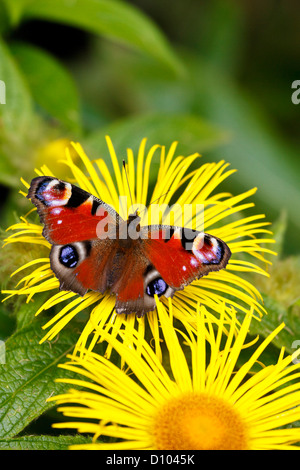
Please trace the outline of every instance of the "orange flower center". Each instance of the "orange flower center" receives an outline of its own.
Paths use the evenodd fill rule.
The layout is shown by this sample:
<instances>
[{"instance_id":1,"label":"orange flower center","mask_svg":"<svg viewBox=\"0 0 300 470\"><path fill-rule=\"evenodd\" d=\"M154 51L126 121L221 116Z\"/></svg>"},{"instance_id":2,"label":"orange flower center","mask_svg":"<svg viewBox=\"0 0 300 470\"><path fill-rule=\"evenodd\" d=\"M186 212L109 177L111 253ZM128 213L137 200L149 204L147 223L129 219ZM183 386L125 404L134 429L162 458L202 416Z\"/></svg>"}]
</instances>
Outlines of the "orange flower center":
<instances>
[{"instance_id":1,"label":"orange flower center","mask_svg":"<svg viewBox=\"0 0 300 470\"><path fill-rule=\"evenodd\" d=\"M155 420L154 432L156 448L166 450L242 450L248 448L247 429L242 419L233 407L221 398L200 393L189 393L172 399L160 408Z\"/></svg>"}]
</instances>

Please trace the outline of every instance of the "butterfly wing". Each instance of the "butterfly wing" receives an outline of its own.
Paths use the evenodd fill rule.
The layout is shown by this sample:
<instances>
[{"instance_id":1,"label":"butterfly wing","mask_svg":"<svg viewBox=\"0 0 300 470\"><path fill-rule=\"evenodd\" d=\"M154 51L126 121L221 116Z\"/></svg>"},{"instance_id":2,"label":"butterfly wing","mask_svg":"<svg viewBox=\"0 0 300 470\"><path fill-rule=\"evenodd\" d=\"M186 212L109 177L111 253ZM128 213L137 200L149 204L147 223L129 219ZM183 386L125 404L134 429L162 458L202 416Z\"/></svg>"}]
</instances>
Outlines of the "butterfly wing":
<instances>
[{"instance_id":1,"label":"butterfly wing","mask_svg":"<svg viewBox=\"0 0 300 470\"><path fill-rule=\"evenodd\" d=\"M78 187L52 177L42 176L33 179L27 196L37 208L40 219L44 226L43 235L52 245L50 256L51 267L60 282L60 288L74 291L83 296L88 289L104 292L106 288L107 261L113 248L114 234L120 222L125 222L111 206ZM103 273L102 277L98 273Z\"/></svg>"},{"instance_id":2,"label":"butterfly wing","mask_svg":"<svg viewBox=\"0 0 300 470\"><path fill-rule=\"evenodd\" d=\"M78 187L66 182L59 180L56 178L44 176L35 178L32 181L27 196L36 206L41 221L44 225L43 236L52 244L64 244L93 239L99 237L99 233L103 224L109 224L111 230L117 226L123 220L115 210L103 201Z\"/></svg>"},{"instance_id":3,"label":"butterfly wing","mask_svg":"<svg viewBox=\"0 0 300 470\"><path fill-rule=\"evenodd\" d=\"M154 309L156 304L154 295L172 297L176 291L182 289L196 279L215 271L225 268L231 254L230 250L226 243L216 237L205 233L179 227L159 226L148 226L141 229L140 235L141 239L136 242L136 253L130 260L136 260L132 264L128 273L120 279L118 286L116 307L117 313L128 313L135 311L139 316ZM133 292L140 294L133 296Z\"/></svg>"},{"instance_id":4,"label":"butterfly wing","mask_svg":"<svg viewBox=\"0 0 300 470\"><path fill-rule=\"evenodd\" d=\"M189 229L179 227L159 226L143 227L143 248L144 252L151 264L160 275L162 279L173 291L182 289L194 280L206 275L213 271L218 271L225 268L231 255L230 249L226 243L220 239L211 235Z\"/></svg>"},{"instance_id":5,"label":"butterfly wing","mask_svg":"<svg viewBox=\"0 0 300 470\"><path fill-rule=\"evenodd\" d=\"M155 295L170 297L177 290L182 289L191 282L213 271L219 270L225 267L231 255L229 248L222 240L204 233L178 227L158 226L143 227L140 231L140 236L136 239L117 237L117 231L121 226L127 230L130 220L126 222L106 203L72 184L50 177L37 177L32 181L27 197L36 205L41 221L44 225L43 234L52 245L50 256L51 267L60 282L60 288L84 295L88 289L101 292L109 291L116 294L116 313L128 313L135 312L140 316L155 309ZM130 219L140 225L138 215L133 215Z\"/></svg>"}]
</instances>

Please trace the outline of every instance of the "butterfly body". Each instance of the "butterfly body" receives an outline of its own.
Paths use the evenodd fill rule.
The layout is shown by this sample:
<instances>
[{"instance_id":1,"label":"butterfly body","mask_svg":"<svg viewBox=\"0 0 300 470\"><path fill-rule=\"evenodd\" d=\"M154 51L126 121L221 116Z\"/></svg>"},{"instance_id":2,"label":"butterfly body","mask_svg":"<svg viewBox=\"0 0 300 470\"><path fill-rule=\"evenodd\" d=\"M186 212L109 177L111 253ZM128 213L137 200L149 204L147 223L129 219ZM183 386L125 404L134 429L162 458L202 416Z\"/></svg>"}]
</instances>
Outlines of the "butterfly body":
<instances>
[{"instance_id":1,"label":"butterfly body","mask_svg":"<svg viewBox=\"0 0 300 470\"><path fill-rule=\"evenodd\" d=\"M50 177L33 178L27 197L36 205L41 221L44 225L43 235L51 243L50 262L52 270L60 282L60 289L73 291L83 296L89 290L103 293L108 292L116 295L116 313L135 313L140 316L154 309L156 305L155 296L172 297L176 291L182 289L194 280L226 266L231 254L225 242L213 236L186 228L161 225L140 226L141 219L136 211L124 221L112 207L85 191L69 183Z\"/></svg>"}]
</instances>

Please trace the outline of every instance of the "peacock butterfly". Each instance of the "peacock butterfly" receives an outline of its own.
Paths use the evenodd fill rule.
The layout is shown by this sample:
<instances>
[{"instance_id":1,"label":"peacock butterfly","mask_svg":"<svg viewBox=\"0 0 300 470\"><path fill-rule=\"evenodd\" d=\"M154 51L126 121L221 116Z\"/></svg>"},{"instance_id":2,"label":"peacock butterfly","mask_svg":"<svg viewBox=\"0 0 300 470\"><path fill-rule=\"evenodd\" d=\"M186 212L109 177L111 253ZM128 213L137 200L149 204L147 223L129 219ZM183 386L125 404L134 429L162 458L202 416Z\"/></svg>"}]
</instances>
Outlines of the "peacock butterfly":
<instances>
[{"instance_id":1,"label":"peacock butterfly","mask_svg":"<svg viewBox=\"0 0 300 470\"><path fill-rule=\"evenodd\" d=\"M137 211L125 220L108 204L76 186L53 177L44 176L33 179L27 196L37 208L40 219L44 226L43 235L51 244L50 260L51 268L60 282L60 289L72 291L83 296L89 289L103 293L107 291L116 294L116 313L128 313L135 312L139 317L156 308L155 296L172 297L175 292L182 289L196 279L225 267L231 255L230 249L225 242L218 238L202 232L176 226L158 225L141 226Z\"/></svg>"}]
</instances>

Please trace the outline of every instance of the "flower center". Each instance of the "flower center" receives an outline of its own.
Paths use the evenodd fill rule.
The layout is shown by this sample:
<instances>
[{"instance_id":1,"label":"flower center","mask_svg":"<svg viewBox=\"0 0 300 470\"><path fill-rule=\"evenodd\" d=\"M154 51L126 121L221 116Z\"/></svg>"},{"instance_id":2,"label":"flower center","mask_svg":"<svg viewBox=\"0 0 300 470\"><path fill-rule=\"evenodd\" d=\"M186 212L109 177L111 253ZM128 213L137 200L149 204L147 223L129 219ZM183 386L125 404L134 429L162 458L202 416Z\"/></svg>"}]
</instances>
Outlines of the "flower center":
<instances>
[{"instance_id":1,"label":"flower center","mask_svg":"<svg viewBox=\"0 0 300 470\"><path fill-rule=\"evenodd\" d=\"M172 399L160 408L156 416L154 428L155 443L157 449L170 450L244 450L248 448L248 442L246 425L233 407L222 399L218 397L208 395L204 393L188 393Z\"/></svg>"}]
</instances>

